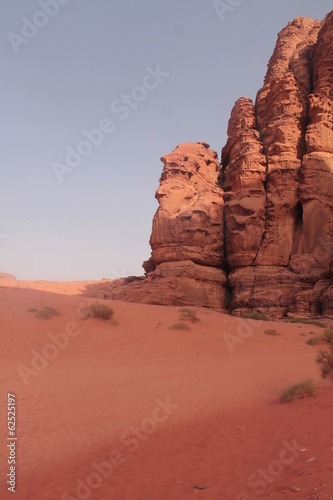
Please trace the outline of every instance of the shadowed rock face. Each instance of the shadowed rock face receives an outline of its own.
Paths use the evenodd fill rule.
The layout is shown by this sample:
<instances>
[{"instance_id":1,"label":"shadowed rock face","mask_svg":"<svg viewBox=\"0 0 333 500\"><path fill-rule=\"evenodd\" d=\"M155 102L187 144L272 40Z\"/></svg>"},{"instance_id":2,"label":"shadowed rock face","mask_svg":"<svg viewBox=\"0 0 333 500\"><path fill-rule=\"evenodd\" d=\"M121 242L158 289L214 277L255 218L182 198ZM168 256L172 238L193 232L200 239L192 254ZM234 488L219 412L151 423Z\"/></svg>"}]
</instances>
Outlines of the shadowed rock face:
<instances>
[{"instance_id":1,"label":"shadowed rock face","mask_svg":"<svg viewBox=\"0 0 333 500\"><path fill-rule=\"evenodd\" d=\"M151 238L152 256L143 265L147 277L130 283L125 280L120 286L112 284L105 296L114 298L161 304L184 304L231 309L236 315L249 310L259 310L275 318L289 313L308 315L333 315L333 217L332 210L333 176L333 10L322 22L298 17L279 34L273 55L269 62L263 88L258 92L255 104L248 98L239 98L232 111L228 126L228 140L222 151L222 168L218 165L217 154L204 143L189 143L178 146L172 153L162 157L164 167L156 195L159 207L154 217Z\"/></svg>"}]
</instances>

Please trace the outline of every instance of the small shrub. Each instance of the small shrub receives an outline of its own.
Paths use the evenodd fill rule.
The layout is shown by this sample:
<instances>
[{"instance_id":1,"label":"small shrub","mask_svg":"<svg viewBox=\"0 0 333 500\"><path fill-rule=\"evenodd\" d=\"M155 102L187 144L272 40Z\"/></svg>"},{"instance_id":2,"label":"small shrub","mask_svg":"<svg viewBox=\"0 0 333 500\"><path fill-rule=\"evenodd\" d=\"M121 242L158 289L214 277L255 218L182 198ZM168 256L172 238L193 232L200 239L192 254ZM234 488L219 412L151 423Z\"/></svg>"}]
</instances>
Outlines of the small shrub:
<instances>
[{"instance_id":1,"label":"small shrub","mask_svg":"<svg viewBox=\"0 0 333 500\"><path fill-rule=\"evenodd\" d=\"M307 344L310 345L316 345L324 343L329 343L327 344L333 345L333 329L326 329L324 333L318 336L308 339Z\"/></svg>"},{"instance_id":2,"label":"small shrub","mask_svg":"<svg viewBox=\"0 0 333 500\"><path fill-rule=\"evenodd\" d=\"M331 344L330 349L330 351L326 351L320 350L317 357L316 362L320 365L321 373L321 377L324 379L329 379L333 380L333 344Z\"/></svg>"},{"instance_id":3,"label":"small shrub","mask_svg":"<svg viewBox=\"0 0 333 500\"><path fill-rule=\"evenodd\" d=\"M267 335L276 336L280 335L280 334L277 330L273 329L268 329L263 332Z\"/></svg>"},{"instance_id":4,"label":"small shrub","mask_svg":"<svg viewBox=\"0 0 333 500\"><path fill-rule=\"evenodd\" d=\"M324 340L330 344L333 345L333 330L331 327L330 329L326 329L323 336Z\"/></svg>"},{"instance_id":5,"label":"small shrub","mask_svg":"<svg viewBox=\"0 0 333 500\"><path fill-rule=\"evenodd\" d=\"M169 327L170 329L179 330L188 330L190 329L188 325L184 323L180 322L176 323Z\"/></svg>"},{"instance_id":6,"label":"small shrub","mask_svg":"<svg viewBox=\"0 0 333 500\"><path fill-rule=\"evenodd\" d=\"M309 339L308 339L306 343L309 345L317 345L322 342L322 337L320 336L315 336L317 337L313 337Z\"/></svg>"},{"instance_id":7,"label":"small shrub","mask_svg":"<svg viewBox=\"0 0 333 500\"><path fill-rule=\"evenodd\" d=\"M114 311L105 304L95 303L94 303L89 306L82 309L81 311L83 314L85 319L91 318L98 319L107 320L111 320L113 317Z\"/></svg>"},{"instance_id":8,"label":"small shrub","mask_svg":"<svg viewBox=\"0 0 333 500\"><path fill-rule=\"evenodd\" d=\"M55 309L50 307L44 306L38 309L36 308L30 308L30 309L26 311L30 313L34 313L35 317L43 319L52 319L50 318L54 316L58 316L61 314Z\"/></svg>"},{"instance_id":9,"label":"small shrub","mask_svg":"<svg viewBox=\"0 0 333 500\"><path fill-rule=\"evenodd\" d=\"M184 308L179 310L180 314L180 320L184 321L199 322L200 320L197 316L197 312L186 308Z\"/></svg>"},{"instance_id":10,"label":"small shrub","mask_svg":"<svg viewBox=\"0 0 333 500\"><path fill-rule=\"evenodd\" d=\"M288 319L287 322L294 323L298 323L310 325L314 325L323 328L327 327L326 326L325 324L319 321L315 320L308 319L302 318L290 318L292 319Z\"/></svg>"},{"instance_id":11,"label":"small shrub","mask_svg":"<svg viewBox=\"0 0 333 500\"><path fill-rule=\"evenodd\" d=\"M316 394L316 390L315 385L312 379L307 379L299 383L291 386L285 390L282 394L280 398L281 403L291 403L303 398L308 397L312 397Z\"/></svg>"},{"instance_id":12,"label":"small shrub","mask_svg":"<svg viewBox=\"0 0 333 500\"><path fill-rule=\"evenodd\" d=\"M252 319L264 321L267 321L268 319L264 314L258 311L253 311L251 312L246 312L241 315L242 318L248 319Z\"/></svg>"}]
</instances>

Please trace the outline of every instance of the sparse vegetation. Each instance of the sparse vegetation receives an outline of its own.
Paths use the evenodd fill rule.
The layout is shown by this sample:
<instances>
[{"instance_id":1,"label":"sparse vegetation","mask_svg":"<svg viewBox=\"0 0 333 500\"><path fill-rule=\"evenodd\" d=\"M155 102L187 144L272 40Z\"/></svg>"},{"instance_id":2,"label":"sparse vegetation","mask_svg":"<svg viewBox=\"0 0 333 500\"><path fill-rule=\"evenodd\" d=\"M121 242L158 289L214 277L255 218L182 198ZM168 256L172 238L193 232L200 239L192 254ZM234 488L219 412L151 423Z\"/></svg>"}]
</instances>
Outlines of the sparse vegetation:
<instances>
[{"instance_id":1,"label":"sparse vegetation","mask_svg":"<svg viewBox=\"0 0 333 500\"><path fill-rule=\"evenodd\" d=\"M315 396L316 392L316 388L313 379L307 379L299 383L291 386L285 390L282 394L280 398L281 403L291 403L303 398L307 397L311 397Z\"/></svg>"},{"instance_id":2,"label":"sparse vegetation","mask_svg":"<svg viewBox=\"0 0 333 500\"><path fill-rule=\"evenodd\" d=\"M309 345L317 345L322 342L322 337L320 336L315 336L317 337L313 337L309 339L308 339L306 343Z\"/></svg>"},{"instance_id":3,"label":"sparse vegetation","mask_svg":"<svg viewBox=\"0 0 333 500\"><path fill-rule=\"evenodd\" d=\"M333 345L333 328L329 328L331 329L326 329L323 336L326 342L327 342L332 345Z\"/></svg>"},{"instance_id":4,"label":"sparse vegetation","mask_svg":"<svg viewBox=\"0 0 333 500\"><path fill-rule=\"evenodd\" d=\"M320 344L327 343L333 346L333 329L326 329L324 333L318 336L313 337L307 340L307 344L310 345L316 345Z\"/></svg>"},{"instance_id":5,"label":"sparse vegetation","mask_svg":"<svg viewBox=\"0 0 333 500\"><path fill-rule=\"evenodd\" d=\"M81 310L82 313L85 319L94 318L92 319L112 320L114 313L113 309L109 308L106 304L96 303L94 303L82 309Z\"/></svg>"},{"instance_id":6,"label":"sparse vegetation","mask_svg":"<svg viewBox=\"0 0 333 500\"><path fill-rule=\"evenodd\" d=\"M169 327L170 329L179 330L188 330L190 329L188 325L187 324L182 322L178 322Z\"/></svg>"},{"instance_id":7,"label":"sparse vegetation","mask_svg":"<svg viewBox=\"0 0 333 500\"><path fill-rule=\"evenodd\" d=\"M263 332L267 335L276 336L280 335L280 334L277 330L273 329L268 329Z\"/></svg>"},{"instance_id":8,"label":"sparse vegetation","mask_svg":"<svg viewBox=\"0 0 333 500\"><path fill-rule=\"evenodd\" d=\"M288 321L286 322L293 323L297 323L309 325L314 325L323 328L327 327L326 326L323 322L317 320L313 320L304 318L291 318L286 320Z\"/></svg>"},{"instance_id":9,"label":"sparse vegetation","mask_svg":"<svg viewBox=\"0 0 333 500\"><path fill-rule=\"evenodd\" d=\"M197 316L197 312L193 310L185 308L179 310L180 316L180 320L183 321L199 322L200 320Z\"/></svg>"},{"instance_id":10,"label":"sparse vegetation","mask_svg":"<svg viewBox=\"0 0 333 500\"><path fill-rule=\"evenodd\" d=\"M241 317L245 319L252 319L264 321L268 321L268 318L262 313L258 311L252 311L250 312L245 312L241 314Z\"/></svg>"},{"instance_id":11,"label":"sparse vegetation","mask_svg":"<svg viewBox=\"0 0 333 500\"><path fill-rule=\"evenodd\" d=\"M50 307L44 306L43 306L38 309L36 308L31 308L26 312L30 313L34 313L35 317L43 319L52 319L50 318L54 316L58 316L61 314L55 309Z\"/></svg>"},{"instance_id":12,"label":"sparse vegetation","mask_svg":"<svg viewBox=\"0 0 333 500\"><path fill-rule=\"evenodd\" d=\"M321 373L321 377L324 379L329 379L333 380L333 344L330 344L330 349L331 350L327 351L320 350L317 357L316 362L320 365Z\"/></svg>"}]
</instances>

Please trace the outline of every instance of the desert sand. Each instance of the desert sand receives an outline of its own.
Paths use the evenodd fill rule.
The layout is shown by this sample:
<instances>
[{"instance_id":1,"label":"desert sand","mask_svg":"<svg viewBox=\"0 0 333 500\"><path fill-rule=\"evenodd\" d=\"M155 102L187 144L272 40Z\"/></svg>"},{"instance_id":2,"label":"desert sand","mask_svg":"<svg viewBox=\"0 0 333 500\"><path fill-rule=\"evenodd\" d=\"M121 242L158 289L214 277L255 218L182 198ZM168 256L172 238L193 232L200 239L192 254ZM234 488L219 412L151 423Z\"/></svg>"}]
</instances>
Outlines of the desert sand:
<instances>
[{"instance_id":1,"label":"desert sand","mask_svg":"<svg viewBox=\"0 0 333 500\"><path fill-rule=\"evenodd\" d=\"M24 282L3 279L0 284L1 372L0 428L1 432L0 498L12 498L6 484L8 467L7 392L16 396L16 500L63 499L169 500L197 498L213 500L271 498L333 499L333 385L322 381L315 359L319 347L306 345L306 340L323 329L311 325L241 319L203 308L196 308L200 323L189 323L190 330L175 330L168 328L179 320L179 308L102 300L112 308L117 325L97 319L83 320L79 313L80 307L95 301L80 295L86 283ZM282 389L311 376L319 386L317 396L282 406L279 400ZM61 314L48 320L39 319L26 310L43 305L54 308ZM263 333L268 328L276 329L281 335L270 336Z\"/></svg>"}]
</instances>

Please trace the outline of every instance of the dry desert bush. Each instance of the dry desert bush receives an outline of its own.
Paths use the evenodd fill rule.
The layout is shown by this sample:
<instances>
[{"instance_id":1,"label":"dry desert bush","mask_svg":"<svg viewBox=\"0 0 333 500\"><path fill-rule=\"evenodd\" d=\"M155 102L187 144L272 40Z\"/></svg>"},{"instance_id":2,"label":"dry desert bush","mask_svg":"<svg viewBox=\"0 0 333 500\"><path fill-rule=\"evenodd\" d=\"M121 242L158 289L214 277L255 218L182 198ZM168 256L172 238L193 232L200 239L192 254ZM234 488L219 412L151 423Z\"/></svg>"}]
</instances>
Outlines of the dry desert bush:
<instances>
[{"instance_id":1,"label":"dry desert bush","mask_svg":"<svg viewBox=\"0 0 333 500\"><path fill-rule=\"evenodd\" d=\"M309 345L314 345L327 343L331 345L333 345L333 329L326 329L324 333L318 336L313 337L309 339L305 342Z\"/></svg>"},{"instance_id":2,"label":"dry desert bush","mask_svg":"<svg viewBox=\"0 0 333 500\"><path fill-rule=\"evenodd\" d=\"M264 321L267 321L268 319L264 314L258 311L248 311L250 312L245 312L241 314L241 318L248 319L252 319Z\"/></svg>"},{"instance_id":3,"label":"dry desert bush","mask_svg":"<svg viewBox=\"0 0 333 500\"><path fill-rule=\"evenodd\" d=\"M169 329L178 330L188 330L190 329L188 325L187 324L182 322L178 322L169 327Z\"/></svg>"},{"instance_id":4,"label":"dry desert bush","mask_svg":"<svg viewBox=\"0 0 333 500\"><path fill-rule=\"evenodd\" d=\"M313 380L309 378L297 384L295 384L287 388L282 394L280 398L281 403L291 403L303 398L307 397L311 397L315 396L316 392L316 388Z\"/></svg>"},{"instance_id":5,"label":"dry desert bush","mask_svg":"<svg viewBox=\"0 0 333 500\"><path fill-rule=\"evenodd\" d=\"M272 336L277 336L281 334L277 331L278 330L273 329L268 329L264 331L264 334Z\"/></svg>"},{"instance_id":6,"label":"dry desert bush","mask_svg":"<svg viewBox=\"0 0 333 500\"><path fill-rule=\"evenodd\" d=\"M330 347L328 351L326 350L320 350L317 356L316 362L320 365L321 375L323 379L328 379L333 380L333 342L330 342Z\"/></svg>"},{"instance_id":7,"label":"dry desert bush","mask_svg":"<svg viewBox=\"0 0 333 500\"><path fill-rule=\"evenodd\" d=\"M322 322L317 320L313 320L304 318L290 318L292 319L288 319L287 322L292 323L297 323L309 325L314 325L323 328L327 327L325 326L327 325Z\"/></svg>"},{"instance_id":8,"label":"dry desert bush","mask_svg":"<svg viewBox=\"0 0 333 500\"><path fill-rule=\"evenodd\" d=\"M183 321L190 321L194 323L197 322L201 321L200 320L197 315L197 311L186 308L183 308L179 310L180 316L180 320Z\"/></svg>"},{"instance_id":9,"label":"dry desert bush","mask_svg":"<svg viewBox=\"0 0 333 500\"><path fill-rule=\"evenodd\" d=\"M116 323L113 319L114 311L109 307L105 304L97 303L97 302L81 309L81 313L83 314L84 319L93 319L110 320L113 324L117 324Z\"/></svg>"},{"instance_id":10,"label":"dry desert bush","mask_svg":"<svg viewBox=\"0 0 333 500\"><path fill-rule=\"evenodd\" d=\"M61 314L55 309L47 306L43 306L38 309L36 308L30 308L30 309L26 311L30 313L35 313L34 316L41 319L52 319L50 318L54 316L58 316Z\"/></svg>"}]
</instances>

